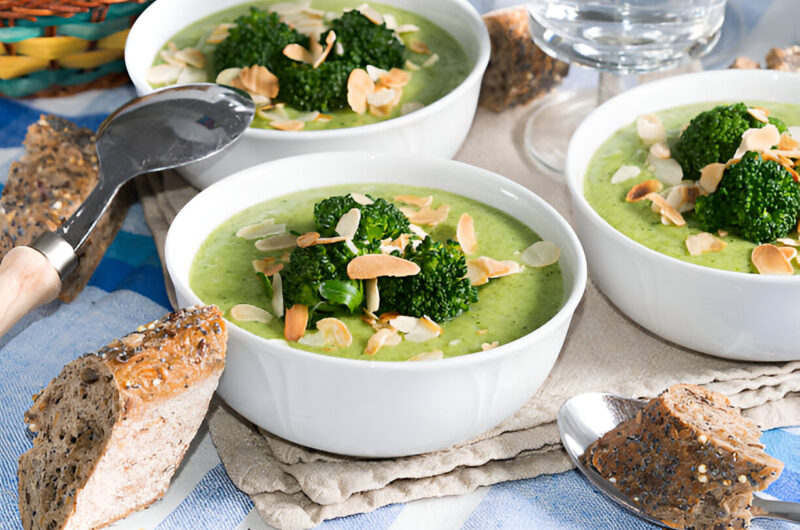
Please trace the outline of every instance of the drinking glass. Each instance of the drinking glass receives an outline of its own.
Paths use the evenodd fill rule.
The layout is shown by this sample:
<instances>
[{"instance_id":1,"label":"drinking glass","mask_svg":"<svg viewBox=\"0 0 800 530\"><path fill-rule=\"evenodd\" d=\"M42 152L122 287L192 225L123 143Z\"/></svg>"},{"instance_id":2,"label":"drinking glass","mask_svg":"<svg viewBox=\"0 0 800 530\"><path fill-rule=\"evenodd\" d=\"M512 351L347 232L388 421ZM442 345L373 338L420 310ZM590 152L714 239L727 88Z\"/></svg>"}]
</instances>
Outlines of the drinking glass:
<instances>
[{"instance_id":1,"label":"drinking glass","mask_svg":"<svg viewBox=\"0 0 800 530\"><path fill-rule=\"evenodd\" d=\"M718 41L724 17L726 0L527 0L532 38L543 51L560 60L593 68L601 72L597 91L553 94L539 103L526 124L525 140L528 151L537 162L555 173L563 173L567 144L572 133L585 116L598 105L622 89L621 75L636 74L674 67L701 57L710 51Z\"/></svg>"}]
</instances>

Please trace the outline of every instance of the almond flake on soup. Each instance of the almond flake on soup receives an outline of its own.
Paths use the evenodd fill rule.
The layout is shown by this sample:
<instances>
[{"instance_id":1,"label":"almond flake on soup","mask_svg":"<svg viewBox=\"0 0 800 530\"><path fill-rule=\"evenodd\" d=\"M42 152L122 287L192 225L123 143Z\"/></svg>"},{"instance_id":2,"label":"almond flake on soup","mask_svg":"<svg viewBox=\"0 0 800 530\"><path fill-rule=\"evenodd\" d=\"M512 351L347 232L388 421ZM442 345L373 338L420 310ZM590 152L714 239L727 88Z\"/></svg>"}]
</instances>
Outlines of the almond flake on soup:
<instances>
[{"instance_id":1,"label":"almond flake on soup","mask_svg":"<svg viewBox=\"0 0 800 530\"><path fill-rule=\"evenodd\" d=\"M434 226L446 220L450 209L448 205L442 204L437 208L432 210L430 206L426 206L417 211L415 211L409 208L399 208L408 218L411 223L418 225L423 225Z\"/></svg>"},{"instance_id":2,"label":"almond flake on soup","mask_svg":"<svg viewBox=\"0 0 800 530\"><path fill-rule=\"evenodd\" d=\"M266 236L285 232L285 224L275 224L273 218L268 218L258 223L245 226L237 230L234 236L245 239L254 239L266 237Z\"/></svg>"},{"instance_id":3,"label":"almond flake on soup","mask_svg":"<svg viewBox=\"0 0 800 530\"><path fill-rule=\"evenodd\" d=\"M420 273L420 267L414 262L396 256L383 254L366 254L354 258L348 263L347 268L348 276L352 279L365 279L376 278L385 276L398 277L412 276Z\"/></svg>"},{"instance_id":4,"label":"almond flake on soup","mask_svg":"<svg viewBox=\"0 0 800 530\"><path fill-rule=\"evenodd\" d=\"M244 322L256 322L267 323L271 321L272 315L262 308L248 304L237 304L230 308L230 315L232 319Z\"/></svg>"},{"instance_id":5,"label":"almond flake on soup","mask_svg":"<svg viewBox=\"0 0 800 530\"><path fill-rule=\"evenodd\" d=\"M761 244L752 251L751 258L752 263L760 274L787 275L794 274L794 269L791 263L783 253L777 246L770 244Z\"/></svg>"},{"instance_id":6,"label":"almond flake on soup","mask_svg":"<svg viewBox=\"0 0 800 530\"><path fill-rule=\"evenodd\" d=\"M295 304L285 311L284 336L287 341L292 342L296 342L304 335L308 321L308 307L302 304Z\"/></svg>"},{"instance_id":7,"label":"almond flake on soup","mask_svg":"<svg viewBox=\"0 0 800 530\"><path fill-rule=\"evenodd\" d=\"M369 355L374 355L391 339L389 338L398 334L397 330L389 327L381 328L368 338L366 349L365 347L365 353Z\"/></svg>"},{"instance_id":8,"label":"almond flake on soup","mask_svg":"<svg viewBox=\"0 0 800 530\"><path fill-rule=\"evenodd\" d=\"M422 208L431 205L433 201L433 196L431 195L424 197L413 195L394 195L394 201L415 206Z\"/></svg>"},{"instance_id":9,"label":"almond flake on soup","mask_svg":"<svg viewBox=\"0 0 800 530\"><path fill-rule=\"evenodd\" d=\"M474 228L474 222L472 217L468 213L463 213L459 219L456 232L456 239L466 255L470 255L477 252L477 240Z\"/></svg>"},{"instance_id":10,"label":"almond flake on soup","mask_svg":"<svg viewBox=\"0 0 800 530\"><path fill-rule=\"evenodd\" d=\"M616 172L612 175L611 179L611 183L614 184L620 183L625 181L640 176L641 170L638 166L632 165L623 165L618 168Z\"/></svg>"},{"instance_id":11,"label":"almond flake on soup","mask_svg":"<svg viewBox=\"0 0 800 530\"><path fill-rule=\"evenodd\" d=\"M705 232L699 232L701 233L691 235L686 238L685 244L690 255L694 256L698 256L704 253L713 252L718 252L724 249L727 245L727 243L714 236L715 235Z\"/></svg>"},{"instance_id":12,"label":"almond flake on soup","mask_svg":"<svg viewBox=\"0 0 800 530\"><path fill-rule=\"evenodd\" d=\"M647 114L641 116L636 119L636 129L638 135L646 145L651 145L658 142L666 142L666 131L664 126L659 117L654 114Z\"/></svg>"},{"instance_id":13,"label":"almond flake on soup","mask_svg":"<svg viewBox=\"0 0 800 530\"><path fill-rule=\"evenodd\" d=\"M278 130L287 131L298 131L304 129L305 125L305 122L298 120L274 120L269 123L270 127Z\"/></svg>"},{"instance_id":14,"label":"almond flake on soup","mask_svg":"<svg viewBox=\"0 0 800 530\"><path fill-rule=\"evenodd\" d=\"M403 337L410 342L424 342L442 335L443 329L436 323L427 316L424 316L418 320L416 326Z\"/></svg>"},{"instance_id":15,"label":"almond flake on soup","mask_svg":"<svg viewBox=\"0 0 800 530\"><path fill-rule=\"evenodd\" d=\"M367 109L367 96L375 91L375 84L367 72L359 68L355 68L349 75L347 83L347 100L351 109L358 114L363 114Z\"/></svg>"},{"instance_id":16,"label":"almond flake on soup","mask_svg":"<svg viewBox=\"0 0 800 530\"><path fill-rule=\"evenodd\" d=\"M667 220L676 226L685 226L686 222L682 215L674 208L662 197L658 193L653 192L646 194L645 198L651 200L655 209L656 206L662 216L662 222L665 218Z\"/></svg>"},{"instance_id":17,"label":"almond flake on soup","mask_svg":"<svg viewBox=\"0 0 800 530\"><path fill-rule=\"evenodd\" d=\"M626 202L636 202L645 198L649 193L662 191L663 185L660 181L653 179L649 179L633 186L628 192L626 196Z\"/></svg>"},{"instance_id":18,"label":"almond flake on soup","mask_svg":"<svg viewBox=\"0 0 800 530\"><path fill-rule=\"evenodd\" d=\"M549 266L555 264L559 259L561 254L561 250L555 243L548 241L538 241L529 246L521 253L520 258L525 265L538 268Z\"/></svg>"},{"instance_id":19,"label":"almond flake on soup","mask_svg":"<svg viewBox=\"0 0 800 530\"><path fill-rule=\"evenodd\" d=\"M417 354L407 360L413 362L420 361L440 360L444 358L444 353L440 350L433 350L431 351L425 352Z\"/></svg>"}]
</instances>

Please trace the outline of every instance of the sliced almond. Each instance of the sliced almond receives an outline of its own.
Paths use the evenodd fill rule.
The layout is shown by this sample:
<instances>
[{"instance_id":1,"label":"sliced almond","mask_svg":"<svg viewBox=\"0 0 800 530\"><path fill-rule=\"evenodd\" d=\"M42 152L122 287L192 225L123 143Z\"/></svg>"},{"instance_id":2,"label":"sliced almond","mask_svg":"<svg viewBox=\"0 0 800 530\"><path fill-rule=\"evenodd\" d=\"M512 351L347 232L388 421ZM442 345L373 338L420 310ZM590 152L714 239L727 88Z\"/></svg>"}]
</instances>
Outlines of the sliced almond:
<instances>
[{"instance_id":1,"label":"sliced almond","mask_svg":"<svg viewBox=\"0 0 800 530\"><path fill-rule=\"evenodd\" d=\"M747 110L748 114L758 121L764 123L769 123L768 115L768 111L764 109L760 108L748 108Z\"/></svg>"},{"instance_id":2,"label":"sliced almond","mask_svg":"<svg viewBox=\"0 0 800 530\"><path fill-rule=\"evenodd\" d=\"M685 226L686 222L682 215L674 208L662 197L657 193L654 192L646 194L645 198L651 200L655 206L658 206L661 215L674 225L679 226Z\"/></svg>"},{"instance_id":3,"label":"sliced almond","mask_svg":"<svg viewBox=\"0 0 800 530\"><path fill-rule=\"evenodd\" d=\"M179 50L174 53L174 58L196 68L202 68L205 66L206 60L205 56L199 49L188 47L183 49Z\"/></svg>"},{"instance_id":4,"label":"sliced almond","mask_svg":"<svg viewBox=\"0 0 800 530\"><path fill-rule=\"evenodd\" d=\"M428 205L417 211L407 208L399 208L408 218L410 222L419 225L435 226L440 223L446 220L450 210L448 205L442 204L437 208L432 210Z\"/></svg>"},{"instance_id":5,"label":"sliced almond","mask_svg":"<svg viewBox=\"0 0 800 530\"><path fill-rule=\"evenodd\" d=\"M393 109L393 105L390 101L389 103L379 106L372 104L368 104L368 112L372 115L381 118L387 118L391 116Z\"/></svg>"},{"instance_id":6,"label":"sliced almond","mask_svg":"<svg viewBox=\"0 0 800 530\"><path fill-rule=\"evenodd\" d=\"M286 224L275 224L273 218L267 218L260 222L242 227L236 231L236 237L247 239L251 239L262 238L271 235L285 233Z\"/></svg>"},{"instance_id":7,"label":"sliced almond","mask_svg":"<svg viewBox=\"0 0 800 530\"><path fill-rule=\"evenodd\" d=\"M726 237L729 235L728 231L719 229L721 230L718 230L717 235L720 237Z\"/></svg>"},{"instance_id":8,"label":"sliced almond","mask_svg":"<svg viewBox=\"0 0 800 530\"><path fill-rule=\"evenodd\" d=\"M353 338L351 333L345 323L336 318L328 317L317 322L316 327L325 338L324 346L335 348L344 348L349 347L352 343Z\"/></svg>"},{"instance_id":9,"label":"sliced almond","mask_svg":"<svg viewBox=\"0 0 800 530\"><path fill-rule=\"evenodd\" d=\"M783 245L795 247L800 247L800 241L795 239L789 238L779 238L775 241Z\"/></svg>"},{"instance_id":10,"label":"sliced almond","mask_svg":"<svg viewBox=\"0 0 800 530\"><path fill-rule=\"evenodd\" d=\"M467 268L467 276L472 286L477 286L486 284L489 280L489 274L485 267L479 262L472 260L467 260L466 264Z\"/></svg>"},{"instance_id":11,"label":"sliced almond","mask_svg":"<svg viewBox=\"0 0 800 530\"><path fill-rule=\"evenodd\" d=\"M494 341L491 343L484 343L481 345L482 351L487 351L491 349L493 349L499 346L499 342L498 341Z\"/></svg>"},{"instance_id":12,"label":"sliced almond","mask_svg":"<svg viewBox=\"0 0 800 530\"><path fill-rule=\"evenodd\" d=\"M310 6L310 2L306 2L302 3L298 2L280 2L267 6L268 10L282 16L291 15L299 13Z\"/></svg>"},{"instance_id":13,"label":"sliced almond","mask_svg":"<svg viewBox=\"0 0 800 530\"><path fill-rule=\"evenodd\" d=\"M705 166L701 169L701 176L698 182L703 191L707 194L714 193L716 190L723 175L726 165L722 163L712 163Z\"/></svg>"},{"instance_id":14,"label":"sliced almond","mask_svg":"<svg viewBox=\"0 0 800 530\"><path fill-rule=\"evenodd\" d=\"M282 278L279 272L272 276L272 282L273 294L271 302L273 313L276 317L280 318L284 316L284 303L282 287Z\"/></svg>"},{"instance_id":15,"label":"sliced almond","mask_svg":"<svg viewBox=\"0 0 800 530\"><path fill-rule=\"evenodd\" d=\"M484 269L489 278L496 278L521 272L523 268L519 263L513 260L496 260L486 256L482 256L473 260L467 260L467 265L471 262L475 263Z\"/></svg>"},{"instance_id":16,"label":"sliced almond","mask_svg":"<svg viewBox=\"0 0 800 530\"><path fill-rule=\"evenodd\" d=\"M363 194L355 192L350 193L350 195L353 200L357 203L363 205L367 205L372 204L375 202L367 196Z\"/></svg>"},{"instance_id":17,"label":"sliced almond","mask_svg":"<svg viewBox=\"0 0 800 530\"><path fill-rule=\"evenodd\" d=\"M660 158L649 152L646 161L651 167L656 178L663 183L669 185L677 185L683 178L683 170L679 163L674 158Z\"/></svg>"},{"instance_id":18,"label":"sliced almond","mask_svg":"<svg viewBox=\"0 0 800 530\"><path fill-rule=\"evenodd\" d=\"M669 189L669 191L666 196L666 202L671 206L681 213L694 209L694 205L697 197L701 194L701 188L696 184L690 184L686 183L675 186Z\"/></svg>"},{"instance_id":19,"label":"sliced almond","mask_svg":"<svg viewBox=\"0 0 800 530\"><path fill-rule=\"evenodd\" d=\"M427 68L432 66L438 61L440 57L436 54L435 53L430 55L422 65L423 68Z\"/></svg>"},{"instance_id":20,"label":"sliced almond","mask_svg":"<svg viewBox=\"0 0 800 530\"><path fill-rule=\"evenodd\" d=\"M147 69L145 76L148 83L152 85L167 85L174 84L177 80L182 68L183 67L172 64L165 63L153 66Z\"/></svg>"},{"instance_id":21,"label":"sliced almond","mask_svg":"<svg viewBox=\"0 0 800 530\"><path fill-rule=\"evenodd\" d=\"M456 238L464 253L468 255L474 254L477 250L477 241L474 226L473 218L468 214L464 212L459 219L456 234Z\"/></svg>"},{"instance_id":22,"label":"sliced almond","mask_svg":"<svg viewBox=\"0 0 800 530\"><path fill-rule=\"evenodd\" d=\"M366 70L370 77L374 82L378 82L381 76L385 75L389 72L384 69L376 67L372 65L367 65Z\"/></svg>"},{"instance_id":23,"label":"sliced almond","mask_svg":"<svg viewBox=\"0 0 800 530\"><path fill-rule=\"evenodd\" d=\"M800 142L793 138L789 132L785 132L781 134L779 143L777 145L778 150L788 151L792 151L797 150L800 146Z\"/></svg>"},{"instance_id":24,"label":"sliced almond","mask_svg":"<svg viewBox=\"0 0 800 530\"><path fill-rule=\"evenodd\" d=\"M404 24L397 26L398 27L394 30L398 33L408 33L420 31L420 29L417 25L411 24Z\"/></svg>"},{"instance_id":25,"label":"sliced almond","mask_svg":"<svg viewBox=\"0 0 800 530\"><path fill-rule=\"evenodd\" d=\"M307 49L299 44L292 43L285 46L282 52L284 56L294 61L308 64L312 64L314 60L312 53Z\"/></svg>"},{"instance_id":26,"label":"sliced almond","mask_svg":"<svg viewBox=\"0 0 800 530\"><path fill-rule=\"evenodd\" d=\"M244 322L259 322L266 323L270 322L272 318L272 314L261 308L250 304L237 304L230 308L230 315L232 319Z\"/></svg>"},{"instance_id":27,"label":"sliced almond","mask_svg":"<svg viewBox=\"0 0 800 530\"><path fill-rule=\"evenodd\" d=\"M320 238L316 240L315 244L320 245L336 243L341 242L349 241L349 239L343 236L331 236L333 237Z\"/></svg>"},{"instance_id":28,"label":"sliced almond","mask_svg":"<svg viewBox=\"0 0 800 530\"><path fill-rule=\"evenodd\" d=\"M347 100L351 109L358 114L363 114L367 109L367 96L375 91L375 85L367 72L363 69L357 68L352 71L349 75L347 85Z\"/></svg>"},{"instance_id":29,"label":"sliced almond","mask_svg":"<svg viewBox=\"0 0 800 530\"><path fill-rule=\"evenodd\" d=\"M352 240L346 238L345 243L345 244L352 254L356 255L360 254L358 249L355 245Z\"/></svg>"},{"instance_id":30,"label":"sliced almond","mask_svg":"<svg viewBox=\"0 0 800 530\"><path fill-rule=\"evenodd\" d=\"M380 350L391 336L397 335L397 330L389 327L385 327L378 330L368 339L366 348L365 349L365 353L369 355L374 355Z\"/></svg>"},{"instance_id":31,"label":"sliced almond","mask_svg":"<svg viewBox=\"0 0 800 530\"><path fill-rule=\"evenodd\" d=\"M794 274L793 266L783 253L777 246L770 244L763 244L756 247L751 254L751 261L760 274L787 275Z\"/></svg>"},{"instance_id":32,"label":"sliced almond","mask_svg":"<svg viewBox=\"0 0 800 530\"><path fill-rule=\"evenodd\" d=\"M431 205L433 201L433 196L431 195L424 197L417 196L413 195L394 195L394 201L401 203L408 204L422 208Z\"/></svg>"},{"instance_id":33,"label":"sliced almond","mask_svg":"<svg viewBox=\"0 0 800 530\"><path fill-rule=\"evenodd\" d=\"M366 309L370 312L376 312L380 305L380 298L377 278L373 278L365 280L365 287Z\"/></svg>"},{"instance_id":34,"label":"sliced almond","mask_svg":"<svg viewBox=\"0 0 800 530\"><path fill-rule=\"evenodd\" d=\"M299 115L295 118L296 120L308 123L309 122L317 121L320 115L319 111L311 111Z\"/></svg>"},{"instance_id":35,"label":"sliced almond","mask_svg":"<svg viewBox=\"0 0 800 530\"><path fill-rule=\"evenodd\" d=\"M296 241L296 245L301 248L305 248L314 245L320 238L320 234L317 232L307 232L297 237Z\"/></svg>"},{"instance_id":36,"label":"sliced almond","mask_svg":"<svg viewBox=\"0 0 800 530\"><path fill-rule=\"evenodd\" d=\"M699 232L701 233L691 235L686 238L685 244L690 255L694 256L698 256L704 253L713 252L719 252L727 246L727 243L723 241L711 234L706 232Z\"/></svg>"},{"instance_id":37,"label":"sliced almond","mask_svg":"<svg viewBox=\"0 0 800 530\"><path fill-rule=\"evenodd\" d=\"M420 267L414 262L396 256L381 254L366 254L368 255L357 256L348 263L347 268L347 272L350 279L367 279L387 276L394 277L399 277L412 276L420 273Z\"/></svg>"},{"instance_id":38,"label":"sliced almond","mask_svg":"<svg viewBox=\"0 0 800 530\"><path fill-rule=\"evenodd\" d=\"M277 96L279 91L279 87L278 78L264 66L258 65L253 66L242 69L239 74L232 82L232 86L245 90L249 93L273 98Z\"/></svg>"},{"instance_id":39,"label":"sliced almond","mask_svg":"<svg viewBox=\"0 0 800 530\"><path fill-rule=\"evenodd\" d=\"M410 71L417 71L421 69L421 66L407 59L404 65L405 69L409 70Z\"/></svg>"},{"instance_id":40,"label":"sliced almond","mask_svg":"<svg viewBox=\"0 0 800 530\"><path fill-rule=\"evenodd\" d=\"M623 165L618 168L616 172L612 175L611 179L611 183L614 184L620 183L639 176L642 170L637 166L631 165Z\"/></svg>"},{"instance_id":41,"label":"sliced almond","mask_svg":"<svg viewBox=\"0 0 800 530\"><path fill-rule=\"evenodd\" d=\"M410 333L417 325L420 319L416 317L407 316L403 315L398 315L388 320L388 324L399 331L403 333Z\"/></svg>"},{"instance_id":42,"label":"sliced almond","mask_svg":"<svg viewBox=\"0 0 800 530\"><path fill-rule=\"evenodd\" d=\"M394 99L396 94L394 90L390 88L380 88L367 96L367 102L370 106L381 107L391 104Z\"/></svg>"},{"instance_id":43,"label":"sliced almond","mask_svg":"<svg viewBox=\"0 0 800 530\"><path fill-rule=\"evenodd\" d=\"M647 114L641 116L636 119L636 127L638 135L646 145L651 145L658 142L666 142L666 131L664 126L659 117L654 114Z\"/></svg>"},{"instance_id":44,"label":"sliced almond","mask_svg":"<svg viewBox=\"0 0 800 530\"><path fill-rule=\"evenodd\" d=\"M408 333L404 337L405 341L416 342L423 342L440 336L443 332L441 327L427 316L424 316L419 319L416 326Z\"/></svg>"},{"instance_id":45,"label":"sliced almond","mask_svg":"<svg viewBox=\"0 0 800 530\"><path fill-rule=\"evenodd\" d=\"M384 17L376 10L367 4L363 4L357 8L358 13L359 12L368 19L376 25L380 25L384 24Z\"/></svg>"},{"instance_id":46,"label":"sliced almond","mask_svg":"<svg viewBox=\"0 0 800 530\"><path fill-rule=\"evenodd\" d=\"M335 228L335 232L347 239L352 239L355 235L359 227L361 218L361 210L358 208L352 208L340 217Z\"/></svg>"},{"instance_id":47,"label":"sliced almond","mask_svg":"<svg viewBox=\"0 0 800 530\"><path fill-rule=\"evenodd\" d=\"M386 72L379 77L378 81L384 86L392 88L398 88L407 85L411 78L410 74L404 70L397 68L393 68L387 72Z\"/></svg>"},{"instance_id":48,"label":"sliced almond","mask_svg":"<svg viewBox=\"0 0 800 530\"><path fill-rule=\"evenodd\" d=\"M270 127L278 130L287 131L298 131L304 129L305 125L305 122L298 120L274 120L269 123Z\"/></svg>"},{"instance_id":49,"label":"sliced almond","mask_svg":"<svg viewBox=\"0 0 800 530\"><path fill-rule=\"evenodd\" d=\"M229 36L229 30L236 25L232 23L222 23L215 27L207 39L206 42L210 44L218 44L224 40Z\"/></svg>"},{"instance_id":50,"label":"sliced almond","mask_svg":"<svg viewBox=\"0 0 800 530\"><path fill-rule=\"evenodd\" d=\"M284 106L275 106L268 109L258 109L256 113L258 117L265 120L286 121L290 120L289 115Z\"/></svg>"},{"instance_id":51,"label":"sliced almond","mask_svg":"<svg viewBox=\"0 0 800 530\"><path fill-rule=\"evenodd\" d=\"M315 69L319 67L325 60L329 54L335 42L336 38L336 33L332 30L328 32L326 39L326 46L319 56L315 57L312 65Z\"/></svg>"},{"instance_id":52,"label":"sliced almond","mask_svg":"<svg viewBox=\"0 0 800 530\"><path fill-rule=\"evenodd\" d=\"M387 28L395 32L398 26L396 19L393 15L389 14L383 14L384 22Z\"/></svg>"},{"instance_id":53,"label":"sliced almond","mask_svg":"<svg viewBox=\"0 0 800 530\"><path fill-rule=\"evenodd\" d=\"M798 256L798 252L797 248L791 247L778 247L781 252L790 262Z\"/></svg>"},{"instance_id":54,"label":"sliced almond","mask_svg":"<svg viewBox=\"0 0 800 530\"><path fill-rule=\"evenodd\" d=\"M284 263L279 262L268 264L263 260L254 260L253 263L254 269L257 267L256 271L262 273L266 276L269 277L273 276L281 271L284 267ZM255 265L258 263L260 265Z\"/></svg>"},{"instance_id":55,"label":"sliced almond","mask_svg":"<svg viewBox=\"0 0 800 530\"><path fill-rule=\"evenodd\" d=\"M256 273L263 273L272 265L277 261L273 258L269 257L262 259L256 259L251 262L253 269Z\"/></svg>"},{"instance_id":56,"label":"sliced almond","mask_svg":"<svg viewBox=\"0 0 800 530\"><path fill-rule=\"evenodd\" d=\"M734 154L733 158L741 158L743 154L749 151L754 151L762 153L769 150L780 142L780 133L775 125L768 124L760 128L754 128L746 130L742 135L742 141Z\"/></svg>"},{"instance_id":57,"label":"sliced almond","mask_svg":"<svg viewBox=\"0 0 800 530\"><path fill-rule=\"evenodd\" d=\"M411 40L407 46L409 50L415 53L422 54L430 54L430 49L424 42L417 40Z\"/></svg>"},{"instance_id":58,"label":"sliced almond","mask_svg":"<svg viewBox=\"0 0 800 530\"><path fill-rule=\"evenodd\" d=\"M289 234L276 235L278 236L269 237L256 241L255 246L257 250L264 251L269 251L290 248L296 246L296 236Z\"/></svg>"},{"instance_id":59,"label":"sliced almond","mask_svg":"<svg viewBox=\"0 0 800 530\"><path fill-rule=\"evenodd\" d=\"M302 304L294 304L292 307L286 310L284 330L284 336L287 341L294 342L299 340L304 335L308 320L308 307Z\"/></svg>"},{"instance_id":60,"label":"sliced almond","mask_svg":"<svg viewBox=\"0 0 800 530\"><path fill-rule=\"evenodd\" d=\"M168 50L162 50L160 53L161 58L168 64L182 68L186 66L186 63L183 61L175 58L175 52Z\"/></svg>"},{"instance_id":61,"label":"sliced almond","mask_svg":"<svg viewBox=\"0 0 800 530\"><path fill-rule=\"evenodd\" d=\"M663 185L659 180L649 179L633 186L626 195L626 202L636 202L645 198L648 194L661 191L663 189Z\"/></svg>"},{"instance_id":62,"label":"sliced almond","mask_svg":"<svg viewBox=\"0 0 800 530\"><path fill-rule=\"evenodd\" d=\"M409 226L409 230L415 235L422 239L423 239L429 236L428 235L425 231L425 230L418 226L410 222Z\"/></svg>"},{"instance_id":63,"label":"sliced almond","mask_svg":"<svg viewBox=\"0 0 800 530\"><path fill-rule=\"evenodd\" d=\"M560 248L553 242L543 240L534 243L528 247L521 253L520 258L524 264L537 268L549 266L555 263L559 260L561 252Z\"/></svg>"},{"instance_id":64,"label":"sliced almond","mask_svg":"<svg viewBox=\"0 0 800 530\"><path fill-rule=\"evenodd\" d=\"M671 152L669 148L665 142L656 142L650 146L649 153L657 158L662 159L667 159L671 157Z\"/></svg>"},{"instance_id":65,"label":"sliced almond","mask_svg":"<svg viewBox=\"0 0 800 530\"><path fill-rule=\"evenodd\" d=\"M204 69L197 68L190 66L183 68L179 74L177 79L177 83L180 84L203 83L208 81L207 74Z\"/></svg>"},{"instance_id":66,"label":"sliced almond","mask_svg":"<svg viewBox=\"0 0 800 530\"><path fill-rule=\"evenodd\" d=\"M417 361L424 361L439 360L443 359L444 355L441 350L434 350L425 352L415 355L408 359L408 361L416 362Z\"/></svg>"}]
</instances>

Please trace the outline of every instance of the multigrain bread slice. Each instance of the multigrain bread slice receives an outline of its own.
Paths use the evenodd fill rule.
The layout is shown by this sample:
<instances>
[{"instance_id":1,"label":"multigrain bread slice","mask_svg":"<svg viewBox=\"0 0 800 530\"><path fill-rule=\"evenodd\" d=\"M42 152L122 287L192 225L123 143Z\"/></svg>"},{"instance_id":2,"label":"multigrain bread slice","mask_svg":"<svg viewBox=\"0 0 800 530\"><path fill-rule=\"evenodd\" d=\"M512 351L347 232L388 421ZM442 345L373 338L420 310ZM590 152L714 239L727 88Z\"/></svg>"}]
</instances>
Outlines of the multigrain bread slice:
<instances>
[{"instance_id":1,"label":"multigrain bread slice","mask_svg":"<svg viewBox=\"0 0 800 530\"><path fill-rule=\"evenodd\" d=\"M29 244L46 231L53 231L77 210L98 182L98 165L94 132L61 118L48 114L29 126L24 143L26 151L19 161L12 163L7 180L0 199L0 258L14 246ZM126 186L120 191L80 251L78 268L64 279L59 297L66 302L72 301L86 285L106 250L121 226L133 197L132 187Z\"/></svg>"},{"instance_id":2,"label":"multigrain bread slice","mask_svg":"<svg viewBox=\"0 0 800 530\"><path fill-rule=\"evenodd\" d=\"M30 429L37 433L33 448L20 456L18 470L19 509L24 529L90 529L104 526L150 504L165 494L171 478L202 421L224 365L227 335L224 321L218 308L211 306L179 310L112 342L97 352L70 362L50 384L34 398L34 403L24 418Z\"/></svg>"},{"instance_id":3,"label":"multigrain bread slice","mask_svg":"<svg viewBox=\"0 0 800 530\"><path fill-rule=\"evenodd\" d=\"M724 395L693 385L681 384L673 386L651 401L634 417L607 433L587 448L581 460L612 482L650 515L672 528L714 529L748 528L752 515L750 509L753 492L764 489L779 476L784 464L765 453L759 441L761 433L755 423L741 415Z\"/></svg>"}]
</instances>

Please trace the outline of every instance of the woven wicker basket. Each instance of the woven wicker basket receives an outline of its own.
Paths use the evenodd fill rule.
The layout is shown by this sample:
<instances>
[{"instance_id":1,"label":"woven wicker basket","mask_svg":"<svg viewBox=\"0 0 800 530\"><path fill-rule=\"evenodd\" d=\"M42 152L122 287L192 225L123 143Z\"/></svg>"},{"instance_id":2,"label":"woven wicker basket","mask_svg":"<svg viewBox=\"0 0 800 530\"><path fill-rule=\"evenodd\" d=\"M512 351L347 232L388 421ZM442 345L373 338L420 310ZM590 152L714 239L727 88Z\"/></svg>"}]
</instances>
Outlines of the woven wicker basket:
<instances>
[{"instance_id":1,"label":"woven wicker basket","mask_svg":"<svg viewBox=\"0 0 800 530\"><path fill-rule=\"evenodd\" d=\"M123 57L125 41L132 21L154 0L0 0L0 95L15 98L34 96L64 95L91 88L114 86L127 81Z\"/></svg>"}]
</instances>

